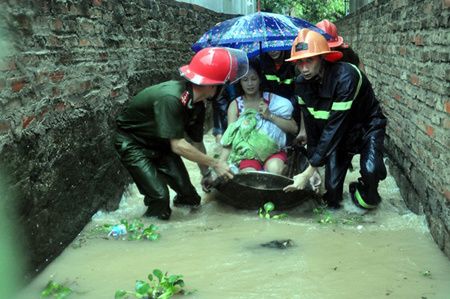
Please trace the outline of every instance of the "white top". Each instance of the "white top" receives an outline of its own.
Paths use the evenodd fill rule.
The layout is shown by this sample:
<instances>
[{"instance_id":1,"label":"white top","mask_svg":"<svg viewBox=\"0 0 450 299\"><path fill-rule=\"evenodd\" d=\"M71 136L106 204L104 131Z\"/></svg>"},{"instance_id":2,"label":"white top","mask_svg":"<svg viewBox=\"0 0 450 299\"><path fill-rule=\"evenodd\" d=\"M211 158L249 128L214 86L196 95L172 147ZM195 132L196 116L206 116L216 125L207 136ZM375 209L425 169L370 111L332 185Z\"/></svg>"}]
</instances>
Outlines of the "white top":
<instances>
[{"instance_id":1,"label":"white top","mask_svg":"<svg viewBox=\"0 0 450 299\"><path fill-rule=\"evenodd\" d=\"M285 98L272 93L264 92L263 95L264 102L268 104L269 110L272 114L285 119L291 119L293 111L293 107L291 102ZM266 119L261 118L258 113L257 117L258 119L258 127L269 135L279 145L280 149L284 148L286 144L286 133L282 130L274 123ZM238 114L239 117L245 110L243 99L241 96L236 99Z\"/></svg>"}]
</instances>

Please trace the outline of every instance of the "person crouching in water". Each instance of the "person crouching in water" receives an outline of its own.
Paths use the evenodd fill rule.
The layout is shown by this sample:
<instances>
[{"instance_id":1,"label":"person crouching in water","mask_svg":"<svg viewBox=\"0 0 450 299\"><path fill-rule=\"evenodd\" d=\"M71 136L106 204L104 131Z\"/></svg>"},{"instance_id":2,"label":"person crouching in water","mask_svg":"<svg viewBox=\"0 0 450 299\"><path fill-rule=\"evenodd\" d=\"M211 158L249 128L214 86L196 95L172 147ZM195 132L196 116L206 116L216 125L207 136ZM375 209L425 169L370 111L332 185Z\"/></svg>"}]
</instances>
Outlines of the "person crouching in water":
<instances>
[{"instance_id":1,"label":"person crouching in water","mask_svg":"<svg viewBox=\"0 0 450 299\"><path fill-rule=\"evenodd\" d=\"M213 168L218 175L226 180L234 177L228 163L219 161L207 155L203 141L203 123L205 116L205 100L218 98L224 85L232 83L240 79L248 70L248 60L246 54L239 50L223 48L207 48L198 52L192 59L189 65L185 65L179 69L181 75L186 81L169 81L146 88L135 96L117 119L117 129L115 141L115 145L122 163L133 178L139 190L144 197L144 203L148 208L144 216L153 217L163 220L169 220L171 213L168 185L177 193L172 203L177 206L195 206L200 204L201 199L191 182L187 171L181 157L197 163L203 175L208 174L208 167ZM185 133L192 140L192 144L183 138Z\"/></svg>"},{"instance_id":2,"label":"person crouching in water","mask_svg":"<svg viewBox=\"0 0 450 299\"><path fill-rule=\"evenodd\" d=\"M356 154L360 154L360 177L357 182L352 182L349 187L352 199L356 206L368 209L374 209L382 201L377 189L379 181L385 179L387 174L383 159L383 142L385 134L386 119L375 96L371 85L365 75L354 65L342 62L333 62L342 58L342 53L337 51L331 51L324 37L320 34L303 28L299 33L293 44L289 61L295 61L301 74L297 79L296 91L305 122L307 139L307 149L310 166L303 172L294 177L294 183L284 188L286 192L303 189L318 167L325 166L325 187L326 191L323 197L325 203L331 208L339 208L342 200L344 180L352 158Z\"/></svg>"},{"instance_id":3,"label":"person crouching in water","mask_svg":"<svg viewBox=\"0 0 450 299\"><path fill-rule=\"evenodd\" d=\"M295 134L299 128L292 117L293 107L289 100L275 94L267 92L261 92L261 75L258 61L250 63L249 72L236 85L236 91L240 96L230 103L228 111L228 127L223 136L221 141L223 148L220 160L224 162L228 160L242 171L259 171L264 170L273 173L280 174L284 173L287 156L284 148L286 144L286 131Z\"/></svg>"}]
</instances>

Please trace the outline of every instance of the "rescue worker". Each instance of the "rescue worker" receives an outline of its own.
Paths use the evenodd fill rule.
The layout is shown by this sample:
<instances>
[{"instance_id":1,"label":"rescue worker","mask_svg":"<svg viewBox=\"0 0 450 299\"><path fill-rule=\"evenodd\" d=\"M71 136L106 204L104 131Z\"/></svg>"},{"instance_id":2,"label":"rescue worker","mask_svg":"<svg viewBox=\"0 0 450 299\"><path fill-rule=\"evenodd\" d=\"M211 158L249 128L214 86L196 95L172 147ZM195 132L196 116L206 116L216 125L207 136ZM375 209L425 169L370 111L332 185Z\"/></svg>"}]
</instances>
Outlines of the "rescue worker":
<instances>
[{"instance_id":1,"label":"rescue worker","mask_svg":"<svg viewBox=\"0 0 450 299\"><path fill-rule=\"evenodd\" d=\"M387 173L383 160L383 141L385 133L386 119L375 96L370 83L364 74L355 66L348 63L334 62L342 57L342 52L330 50L326 40L321 34L304 28L299 33L293 44L289 61L295 61L300 72L296 82L296 91L305 122L307 139L307 149L310 166L303 172L294 177L294 183L284 188L286 192L304 188L311 177L318 167L325 166L325 185L326 191L323 197L325 203L331 208L339 208L342 200L343 188L345 177L353 156L360 153L360 172L361 176L358 181L350 184L350 193L354 203L359 207L370 209L377 207L381 200L377 189L379 181L385 179Z\"/></svg>"},{"instance_id":2,"label":"rescue worker","mask_svg":"<svg viewBox=\"0 0 450 299\"><path fill-rule=\"evenodd\" d=\"M361 71L365 72L364 65L362 61L358 55L349 45L343 43L343 38L338 35L338 31L336 25L326 19L325 19L320 22L316 24L317 27L334 37L335 38L327 41L330 49L338 51L343 53L343 57L339 60L342 62L348 62L353 64L357 66Z\"/></svg>"},{"instance_id":3,"label":"rescue worker","mask_svg":"<svg viewBox=\"0 0 450 299\"><path fill-rule=\"evenodd\" d=\"M248 60L246 54L239 50L223 48L207 48L200 51L194 56L189 64L179 68L180 75L186 80L165 82L146 88L135 96L117 119L117 128L115 145L123 164L133 178L140 192L144 197L144 203L148 208L144 216L155 217L166 221L170 218L171 212L168 186L176 192L176 196L173 201L174 206L183 206L194 207L200 204L201 198L190 181L189 175L181 157L188 159L199 164L202 175L206 175L210 166L221 177L226 180L232 178L233 174L227 163L221 162L207 155L203 140L203 123L205 115L205 100L217 99L226 84L232 83L238 80L248 72ZM190 144L185 138L185 133L192 142ZM205 177L202 182L203 188Z\"/></svg>"},{"instance_id":4,"label":"rescue worker","mask_svg":"<svg viewBox=\"0 0 450 299\"><path fill-rule=\"evenodd\" d=\"M262 83L263 91L274 93L290 100L293 107L292 117L296 123L300 131L295 133L287 132L286 144L288 147L288 152L289 160L294 160L292 155L297 155L296 151L297 147L296 143L302 147L306 142L306 136L303 118L297 101L295 95L295 80L297 76L295 63L285 60L290 58L290 51L270 51L261 54ZM317 171L311 180L311 185L316 192L319 192L322 180L319 173ZM296 139L297 134L300 134L301 139Z\"/></svg>"},{"instance_id":5,"label":"rescue worker","mask_svg":"<svg viewBox=\"0 0 450 299\"><path fill-rule=\"evenodd\" d=\"M295 80L296 76L295 71L295 63L284 61L290 57L289 51L270 51L261 54L260 61L261 59L262 83L263 92L267 92L274 93L282 97L289 99L294 96L295 88Z\"/></svg>"}]
</instances>

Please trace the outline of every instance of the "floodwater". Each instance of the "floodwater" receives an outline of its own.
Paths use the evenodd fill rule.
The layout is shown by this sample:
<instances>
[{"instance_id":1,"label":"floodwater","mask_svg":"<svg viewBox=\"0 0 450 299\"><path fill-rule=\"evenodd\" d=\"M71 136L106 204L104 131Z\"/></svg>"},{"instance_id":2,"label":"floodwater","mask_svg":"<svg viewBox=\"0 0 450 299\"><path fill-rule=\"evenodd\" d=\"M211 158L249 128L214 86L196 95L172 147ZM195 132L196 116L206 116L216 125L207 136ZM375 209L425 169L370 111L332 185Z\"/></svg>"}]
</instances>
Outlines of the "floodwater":
<instances>
[{"instance_id":1,"label":"floodwater","mask_svg":"<svg viewBox=\"0 0 450 299\"><path fill-rule=\"evenodd\" d=\"M285 211L291 219L268 219L259 217L258 211L237 210L215 199L215 194L201 194L199 170L196 165L187 161L188 168L203 199L201 208L195 211L174 207L170 221L142 219L146 228L152 223L158 226L157 232L161 234L158 242L147 240L125 240L108 237L108 232L99 232L98 228L105 224L119 224L121 219L131 221L145 212L141 196L133 184L124 195L119 210L108 213L99 211L70 246L27 286L17 298L38 298L48 281L52 280L76 291L67 298L113 298L118 289L133 291L137 280L147 280L147 276L156 268L171 275L183 275L185 291L197 291L186 298L450 298L450 263L434 242L427 228L425 218L411 213L404 205L395 181L390 176L379 185L383 201L377 211L364 212L353 206L345 192L343 209L328 214L330 221L325 222L327 215L313 213L315 202L306 202L296 209ZM280 249L260 246L271 241L290 239L292 246ZM358 169L348 174L347 183L356 180ZM212 137L205 135L207 148L213 143Z\"/></svg>"}]
</instances>

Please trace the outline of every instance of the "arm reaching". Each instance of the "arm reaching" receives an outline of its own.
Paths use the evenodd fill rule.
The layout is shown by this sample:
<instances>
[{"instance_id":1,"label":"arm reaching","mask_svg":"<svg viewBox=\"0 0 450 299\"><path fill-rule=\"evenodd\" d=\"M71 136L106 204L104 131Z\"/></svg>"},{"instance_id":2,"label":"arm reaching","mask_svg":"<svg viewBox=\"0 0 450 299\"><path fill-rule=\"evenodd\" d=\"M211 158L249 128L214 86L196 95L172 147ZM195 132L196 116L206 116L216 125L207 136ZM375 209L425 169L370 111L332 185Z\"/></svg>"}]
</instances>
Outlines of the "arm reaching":
<instances>
[{"instance_id":1,"label":"arm reaching","mask_svg":"<svg viewBox=\"0 0 450 299\"><path fill-rule=\"evenodd\" d=\"M294 177L294 183L285 187L282 191L289 192L304 189L311 178L317 170L317 168L312 166L309 166L305 171L295 176Z\"/></svg>"},{"instance_id":2,"label":"arm reaching","mask_svg":"<svg viewBox=\"0 0 450 299\"><path fill-rule=\"evenodd\" d=\"M205 146L203 142L192 142L192 144L197 150L206 155L206 150ZM207 172L208 170L208 167L206 165L198 164L200 170L203 177Z\"/></svg>"},{"instance_id":3,"label":"arm reaching","mask_svg":"<svg viewBox=\"0 0 450 299\"><path fill-rule=\"evenodd\" d=\"M212 167L218 175L226 180L233 178L233 173L227 163L213 158L208 156L200 151L184 139L171 139L170 141L171 147L173 152L189 160L197 163L204 166L208 167Z\"/></svg>"}]
</instances>

